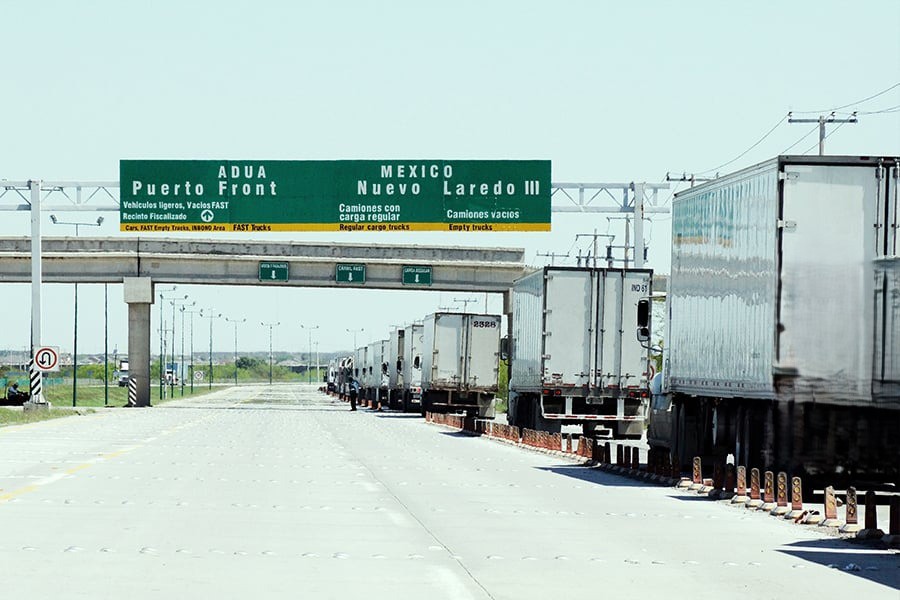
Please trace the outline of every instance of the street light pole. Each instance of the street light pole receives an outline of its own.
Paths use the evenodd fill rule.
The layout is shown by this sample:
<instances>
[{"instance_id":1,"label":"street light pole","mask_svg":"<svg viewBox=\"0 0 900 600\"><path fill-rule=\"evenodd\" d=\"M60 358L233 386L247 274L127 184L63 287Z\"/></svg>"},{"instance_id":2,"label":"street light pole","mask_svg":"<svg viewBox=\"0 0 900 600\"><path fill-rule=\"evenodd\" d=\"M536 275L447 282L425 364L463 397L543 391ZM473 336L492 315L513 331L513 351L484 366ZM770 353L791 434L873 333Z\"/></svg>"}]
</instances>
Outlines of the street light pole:
<instances>
[{"instance_id":1,"label":"street light pole","mask_svg":"<svg viewBox=\"0 0 900 600\"><path fill-rule=\"evenodd\" d=\"M164 377L164 366L165 356L164 337L165 333L163 305L165 300L175 298L165 297L164 292L174 291L177 287L173 285L171 288L158 288L159 293L160 341L159 366L160 382L159 399L163 401L165 392Z\"/></svg>"},{"instance_id":2,"label":"street light pole","mask_svg":"<svg viewBox=\"0 0 900 600\"><path fill-rule=\"evenodd\" d=\"M189 323L190 327L190 346L189 350L190 354L189 374L190 384L190 393L193 394L194 390L194 364L193 357L194 353L193 330L193 314L200 314L201 311L195 310L188 310L183 305L181 309L182 315L182 329L183 335L185 330L183 323L184 313L191 314ZM184 389L184 381L182 377L182 396ZM185 340L182 337L182 342Z\"/></svg>"},{"instance_id":3,"label":"street light pole","mask_svg":"<svg viewBox=\"0 0 900 600\"><path fill-rule=\"evenodd\" d=\"M77 406L77 343L78 321L78 282L74 283L74 304L73 327L73 390L72 407ZM73 225L75 228L75 237L77 238L79 234L79 226L85 226L100 227L104 219L101 215L95 222L69 222L59 221L55 214L50 214L51 223L59 225Z\"/></svg>"},{"instance_id":4,"label":"street light pole","mask_svg":"<svg viewBox=\"0 0 900 600\"><path fill-rule=\"evenodd\" d=\"M194 306L196 301L187 304L186 300L188 296L186 294L183 300L173 300L171 303L173 308L172 331L172 353L173 360L175 355L176 333L176 307ZM175 379L178 373L178 369L173 368L172 378L170 382L170 394L174 399L174 391ZM183 395L183 340L184 336L182 327L182 346L181 359L178 366L181 368L182 390L182 397ZM183 327L183 314L182 316L182 325Z\"/></svg>"},{"instance_id":5,"label":"street light pole","mask_svg":"<svg viewBox=\"0 0 900 600\"><path fill-rule=\"evenodd\" d=\"M211 391L213 380L213 370L212 353L213 349L212 342L212 325L214 319L223 317L221 313L217 314L213 314L213 309L209 307L209 315L203 315L203 310L199 311L201 316L209 319L209 378L208 389Z\"/></svg>"},{"instance_id":6,"label":"street light pole","mask_svg":"<svg viewBox=\"0 0 900 600\"><path fill-rule=\"evenodd\" d=\"M312 331L318 329L319 327L318 325L314 326L304 326L302 323L300 328L308 330L308 344L307 363L308 383L311 383L311 368L310 368L312 349L312 344L311 339Z\"/></svg>"},{"instance_id":7,"label":"street light pole","mask_svg":"<svg viewBox=\"0 0 900 600\"><path fill-rule=\"evenodd\" d=\"M237 386L238 382L237 350L238 342L238 338L237 327L238 323L242 323L246 322L246 318L240 319L231 319L226 316L226 321L234 324L234 385Z\"/></svg>"},{"instance_id":8,"label":"street light pole","mask_svg":"<svg viewBox=\"0 0 900 600\"><path fill-rule=\"evenodd\" d=\"M357 340L357 333L360 333L366 330L364 328L354 329L348 329L350 328L346 329L347 332L352 334L353 336L353 347L352 349L354 352L357 348L356 344Z\"/></svg>"},{"instance_id":9,"label":"street light pole","mask_svg":"<svg viewBox=\"0 0 900 600\"><path fill-rule=\"evenodd\" d=\"M280 322L274 323L267 323L261 322L261 325L264 326L269 327L269 340L270 344L269 359L269 384L271 387L273 376L273 357L272 334L273 328L280 325Z\"/></svg>"}]
</instances>

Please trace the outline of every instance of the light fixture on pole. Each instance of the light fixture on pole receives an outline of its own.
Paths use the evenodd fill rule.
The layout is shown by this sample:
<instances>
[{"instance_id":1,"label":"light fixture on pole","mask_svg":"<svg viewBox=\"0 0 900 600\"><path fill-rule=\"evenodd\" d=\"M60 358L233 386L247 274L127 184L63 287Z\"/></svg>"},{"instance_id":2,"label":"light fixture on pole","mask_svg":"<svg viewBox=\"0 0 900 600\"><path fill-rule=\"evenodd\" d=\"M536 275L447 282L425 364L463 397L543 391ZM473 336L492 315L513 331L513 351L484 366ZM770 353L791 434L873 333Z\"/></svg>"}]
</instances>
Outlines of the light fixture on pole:
<instances>
[{"instance_id":1,"label":"light fixture on pole","mask_svg":"<svg viewBox=\"0 0 900 600\"><path fill-rule=\"evenodd\" d=\"M272 334L273 328L279 326L281 322L271 323L267 323L261 322L261 326L269 327L269 340L270 344L269 355L269 385L272 386L273 372L273 357Z\"/></svg>"},{"instance_id":2,"label":"light fixture on pole","mask_svg":"<svg viewBox=\"0 0 900 600\"><path fill-rule=\"evenodd\" d=\"M238 338L237 327L238 323L242 323L246 322L246 318L240 319L233 319L226 317L225 319L226 321L234 324L234 385L237 386L238 380L237 352Z\"/></svg>"},{"instance_id":3,"label":"light fixture on pole","mask_svg":"<svg viewBox=\"0 0 900 600\"><path fill-rule=\"evenodd\" d=\"M308 379L308 383L311 383L311 361L312 347L311 336L313 330L319 329L319 325L313 326L306 326L301 323L301 328L308 330L308 348L306 364L307 368Z\"/></svg>"},{"instance_id":4,"label":"light fixture on pole","mask_svg":"<svg viewBox=\"0 0 900 600\"><path fill-rule=\"evenodd\" d=\"M78 282L74 283L74 306L73 329L73 390L72 405L74 408L77 404L77 367L78 369L77 354L78 324ZM75 238L79 235L79 226L101 227L104 218L100 215L95 222L70 222L58 220L55 214L51 214L50 219L53 224L60 225L69 225L75 227Z\"/></svg>"}]
</instances>

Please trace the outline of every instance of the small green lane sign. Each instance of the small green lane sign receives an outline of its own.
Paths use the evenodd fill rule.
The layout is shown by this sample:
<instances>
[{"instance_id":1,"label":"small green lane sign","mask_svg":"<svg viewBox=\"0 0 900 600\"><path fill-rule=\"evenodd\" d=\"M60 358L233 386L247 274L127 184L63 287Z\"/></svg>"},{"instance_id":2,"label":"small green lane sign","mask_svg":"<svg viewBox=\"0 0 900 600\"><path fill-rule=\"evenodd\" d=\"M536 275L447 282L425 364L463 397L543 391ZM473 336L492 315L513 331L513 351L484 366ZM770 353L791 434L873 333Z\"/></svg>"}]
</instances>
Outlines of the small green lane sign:
<instances>
[{"instance_id":1,"label":"small green lane sign","mask_svg":"<svg viewBox=\"0 0 900 600\"><path fill-rule=\"evenodd\" d=\"M363 284L366 280L366 265L362 264L342 264L336 264L335 279L337 283L344 283Z\"/></svg>"},{"instance_id":2,"label":"small green lane sign","mask_svg":"<svg viewBox=\"0 0 900 600\"><path fill-rule=\"evenodd\" d=\"M402 271L402 283L405 285L432 285L432 266L403 266Z\"/></svg>"},{"instance_id":3,"label":"small green lane sign","mask_svg":"<svg viewBox=\"0 0 900 600\"><path fill-rule=\"evenodd\" d=\"M259 262L259 281L287 282L289 278L289 266L287 262Z\"/></svg>"}]
</instances>

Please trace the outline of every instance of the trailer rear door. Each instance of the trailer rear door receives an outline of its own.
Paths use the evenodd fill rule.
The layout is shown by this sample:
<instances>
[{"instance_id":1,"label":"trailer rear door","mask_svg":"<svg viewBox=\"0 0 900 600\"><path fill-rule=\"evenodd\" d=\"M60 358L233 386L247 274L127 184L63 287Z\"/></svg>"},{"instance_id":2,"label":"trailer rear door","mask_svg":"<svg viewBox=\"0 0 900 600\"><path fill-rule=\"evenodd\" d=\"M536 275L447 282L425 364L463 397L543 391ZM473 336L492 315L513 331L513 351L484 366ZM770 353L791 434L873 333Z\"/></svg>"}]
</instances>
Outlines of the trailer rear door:
<instances>
[{"instance_id":1,"label":"trailer rear door","mask_svg":"<svg viewBox=\"0 0 900 600\"><path fill-rule=\"evenodd\" d=\"M468 315L468 321L466 331L466 367L465 372L466 384L469 388L494 389L497 383L500 331L500 317L489 315Z\"/></svg>"},{"instance_id":2,"label":"trailer rear door","mask_svg":"<svg viewBox=\"0 0 900 600\"><path fill-rule=\"evenodd\" d=\"M873 165L785 164L783 173L778 235L779 288L778 293L778 327L776 354L778 372L793 379L795 387L810 390L805 396L831 402L870 401L873 366L873 301L875 290L872 261L884 249L884 182Z\"/></svg>"},{"instance_id":3,"label":"trailer rear door","mask_svg":"<svg viewBox=\"0 0 900 600\"><path fill-rule=\"evenodd\" d=\"M464 352L462 314L436 314L434 320L434 338L432 352L432 361L430 379L432 387L455 385L460 384L460 373L462 373Z\"/></svg>"},{"instance_id":4,"label":"trailer rear door","mask_svg":"<svg viewBox=\"0 0 900 600\"><path fill-rule=\"evenodd\" d=\"M598 272L596 297L601 299L597 306L597 321L600 329L597 338L596 364L593 370L592 386L612 390L647 384L647 351L637 339L637 301L650 297L651 272L647 271L604 270Z\"/></svg>"},{"instance_id":5,"label":"trailer rear door","mask_svg":"<svg viewBox=\"0 0 900 600\"><path fill-rule=\"evenodd\" d=\"M593 278L590 270L549 270L547 274L544 313L544 336L543 381L545 385L582 386L589 382L594 306L592 300Z\"/></svg>"}]
</instances>

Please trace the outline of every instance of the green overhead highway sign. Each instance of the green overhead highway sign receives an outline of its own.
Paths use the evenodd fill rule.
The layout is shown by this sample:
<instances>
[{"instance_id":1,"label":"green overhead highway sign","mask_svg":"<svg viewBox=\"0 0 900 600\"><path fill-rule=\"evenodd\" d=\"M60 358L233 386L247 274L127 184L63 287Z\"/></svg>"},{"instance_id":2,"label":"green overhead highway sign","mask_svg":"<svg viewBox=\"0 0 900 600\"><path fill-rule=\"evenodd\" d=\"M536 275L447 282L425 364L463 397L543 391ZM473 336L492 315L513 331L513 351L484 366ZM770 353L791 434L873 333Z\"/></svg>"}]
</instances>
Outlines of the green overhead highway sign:
<instances>
[{"instance_id":1,"label":"green overhead highway sign","mask_svg":"<svg viewBox=\"0 0 900 600\"><path fill-rule=\"evenodd\" d=\"M432 285L432 266L403 266L402 271L402 283L405 285Z\"/></svg>"},{"instance_id":2,"label":"green overhead highway sign","mask_svg":"<svg viewBox=\"0 0 900 600\"><path fill-rule=\"evenodd\" d=\"M344 160L330 161L228 160L120 160L120 229L128 232L168 231L215 232L306 231L376 232L449 231L464 236L483 231L549 231L551 222L551 162L546 160Z\"/></svg>"},{"instance_id":3,"label":"green overhead highway sign","mask_svg":"<svg viewBox=\"0 0 900 600\"><path fill-rule=\"evenodd\" d=\"M289 278L289 266L287 262L259 262L259 281L279 281L286 282Z\"/></svg>"},{"instance_id":4,"label":"green overhead highway sign","mask_svg":"<svg viewBox=\"0 0 900 600\"><path fill-rule=\"evenodd\" d=\"M346 283L363 284L366 280L366 266L363 264L336 264L335 279L337 283Z\"/></svg>"}]
</instances>

